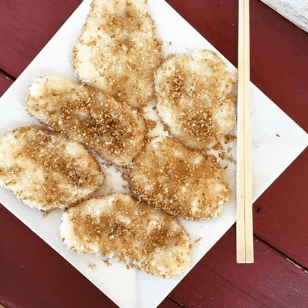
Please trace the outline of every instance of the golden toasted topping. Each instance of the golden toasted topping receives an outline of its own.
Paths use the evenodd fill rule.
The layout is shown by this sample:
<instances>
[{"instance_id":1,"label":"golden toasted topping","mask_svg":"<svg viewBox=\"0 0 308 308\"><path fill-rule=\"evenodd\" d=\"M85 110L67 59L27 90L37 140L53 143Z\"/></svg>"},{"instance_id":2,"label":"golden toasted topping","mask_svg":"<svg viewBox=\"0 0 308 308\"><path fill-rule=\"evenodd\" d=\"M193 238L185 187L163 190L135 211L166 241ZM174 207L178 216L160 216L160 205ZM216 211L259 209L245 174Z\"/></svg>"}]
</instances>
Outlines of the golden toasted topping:
<instances>
[{"instance_id":1,"label":"golden toasted topping","mask_svg":"<svg viewBox=\"0 0 308 308\"><path fill-rule=\"evenodd\" d=\"M162 121L168 126L170 133L176 137L186 145L192 148L201 149L209 148L233 128L236 120L235 111L235 97L232 91L235 79L231 73L227 70L223 61L214 53L206 50L202 50L195 53L191 56L183 55L171 55L156 72L155 83L155 91L157 99L157 110Z\"/></svg>"},{"instance_id":2,"label":"golden toasted topping","mask_svg":"<svg viewBox=\"0 0 308 308\"><path fill-rule=\"evenodd\" d=\"M98 266L94 263L89 263L88 267L91 269L93 269L97 267Z\"/></svg>"},{"instance_id":3,"label":"golden toasted topping","mask_svg":"<svg viewBox=\"0 0 308 308\"><path fill-rule=\"evenodd\" d=\"M226 144L234 141L235 139L236 141L236 136L229 134L228 134L224 136L225 142Z\"/></svg>"},{"instance_id":4,"label":"golden toasted topping","mask_svg":"<svg viewBox=\"0 0 308 308\"><path fill-rule=\"evenodd\" d=\"M171 214L191 220L198 220L212 218L218 215L222 204L229 198L229 189L222 176L222 168L214 156L204 156L197 150L192 150L187 148L174 138L162 137L158 137L153 139L148 143L143 152L136 157L133 161L133 167L128 169L127 178L131 185L132 191L142 200L149 202L149 204L166 211Z\"/></svg>"},{"instance_id":5,"label":"golden toasted topping","mask_svg":"<svg viewBox=\"0 0 308 308\"><path fill-rule=\"evenodd\" d=\"M194 244L197 244L204 238L200 237L194 241Z\"/></svg>"},{"instance_id":6,"label":"golden toasted topping","mask_svg":"<svg viewBox=\"0 0 308 308\"><path fill-rule=\"evenodd\" d=\"M68 210L64 215L62 220L61 231L62 236L70 249L74 248L78 253L95 253L104 256L113 256L118 260L125 263L129 267L135 267L142 268L148 273L165 277L171 277L180 273L189 267L190 260L190 250L189 237L183 227L175 218L171 216L137 201L128 195L119 194L115 194L100 198L92 199L77 207Z\"/></svg>"},{"instance_id":7,"label":"golden toasted topping","mask_svg":"<svg viewBox=\"0 0 308 308\"><path fill-rule=\"evenodd\" d=\"M154 129L157 125L157 122L154 120L148 119L146 122L147 126L149 131Z\"/></svg>"}]
</instances>

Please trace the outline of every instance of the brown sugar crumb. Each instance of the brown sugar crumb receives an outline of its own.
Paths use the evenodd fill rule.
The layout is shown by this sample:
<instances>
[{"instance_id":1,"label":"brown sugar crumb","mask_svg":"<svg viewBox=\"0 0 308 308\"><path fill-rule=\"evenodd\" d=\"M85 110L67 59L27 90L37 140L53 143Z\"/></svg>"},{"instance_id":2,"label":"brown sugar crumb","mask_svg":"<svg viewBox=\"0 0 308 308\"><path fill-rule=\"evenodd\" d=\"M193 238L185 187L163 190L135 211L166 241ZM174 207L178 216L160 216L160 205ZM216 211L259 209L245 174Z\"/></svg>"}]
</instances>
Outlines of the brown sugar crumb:
<instances>
[{"instance_id":1,"label":"brown sugar crumb","mask_svg":"<svg viewBox=\"0 0 308 308\"><path fill-rule=\"evenodd\" d=\"M89 263L88 267L91 269L93 269L97 267L98 266L94 263Z\"/></svg>"},{"instance_id":2,"label":"brown sugar crumb","mask_svg":"<svg viewBox=\"0 0 308 308\"><path fill-rule=\"evenodd\" d=\"M225 152L221 152L218 154L219 158L224 159L226 157L226 153Z\"/></svg>"},{"instance_id":3,"label":"brown sugar crumb","mask_svg":"<svg viewBox=\"0 0 308 308\"><path fill-rule=\"evenodd\" d=\"M236 162L234 158L231 156L226 156L226 159L232 163L235 163Z\"/></svg>"},{"instance_id":4,"label":"brown sugar crumb","mask_svg":"<svg viewBox=\"0 0 308 308\"><path fill-rule=\"evenodd\" d=\"M147 121L146 119L147 127L148 125L148 130L152 130L153 129L157 126L157 122L153 120L148 119Z\"/></svg>"},{"instance_id":5,"label":"brown sugar crumb","mask_svg":"<svg viewBox=\"0 0 308 308\"><path fill-rule=\"evenodd\" d=\"M211 148L214 150L221 150L219 151L223 150L224 150L224 149L221 143L219 142L218 142Z\"/></svg>"},{"instance_id":6,"label":"brown sugar crumb","mask_svg":"<svg viewBox=\"0 0 308 308\"><path fill-rule=\"evenodd\" d=\"M226 134L224 137L225 141L226 144L234 141L235 139L236 141L236 136L230 134Z\"/></svg>"},{"instance_id":7,"label":"brown sugar crumb","mask_svg":"<svg viewBox=\"0 0 308 308\"><path fill-rule=\"evenodd\" d=\"M163 131L168 132L170 131L170 129L167 125L163 125Z\"/></svg>"},{"instance_id":8,"label":"brown sugar crumb","mask_svg":"<svg viewBox=\"0 0 308 308\"><path fill-rule=\"evenodd\" d=\"M105 166L108 168L112 166L113 164L110 162L106 162Z\"/></svg>"},{"instance_id":9,"label":"brown sugar crumb","mask_svg":"<svg viewBox=\"0 0 308 308\"><path fill-rule=\"evenodd\" d=\"M43 216L46 217L54 211L52 210L46 210L48 211L43 211Z\"/></svg>"},{"instance_id":10,"label":"brown sugar crumb","mask_svg":"<svg viewBox=\"0 0 308 308\"><path fill-rule=\"evenodd\" d=\"M112 263L108 260L104 260L104 262L107 266L108 267L112 266Z\"/></svg>"},{"instance_id":11,"label":"brown sugar crumb","mask_svg":"<svg viewBox=\"0 0 308 308\"><path fill-rule=\"evenodd\" d=\"M197 239L194 241L194 244L196 244L200 242L203 238L201 237Z\"/></svg>"}]
</instances>

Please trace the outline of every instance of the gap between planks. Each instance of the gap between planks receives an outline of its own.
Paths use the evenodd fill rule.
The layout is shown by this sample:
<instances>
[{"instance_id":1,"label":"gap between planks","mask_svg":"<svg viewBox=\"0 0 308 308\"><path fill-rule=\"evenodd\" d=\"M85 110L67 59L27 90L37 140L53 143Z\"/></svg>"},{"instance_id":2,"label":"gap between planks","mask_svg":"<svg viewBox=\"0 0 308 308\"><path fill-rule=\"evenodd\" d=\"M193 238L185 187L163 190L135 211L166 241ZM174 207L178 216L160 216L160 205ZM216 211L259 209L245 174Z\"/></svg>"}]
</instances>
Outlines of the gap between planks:
<instances>
[{"instance_id":1,"label":"gap between planks","mask_svg":"<svg viewBox=\"0 0 308 308\"><path fill-rule=\"evenodd\" d=\"M287 261L291 263L296 267L304 272L308 274L308 268L303 265L291 257L265 240L263 239L259 236L255 234L254 233L254 238L266 245L270 248L275 251L280 255L286 259Z\"/></svg>"},{"instance_id":2,"label":"gap between planks","mask_svg":"<svg viewBox=\"0 0 308 308\"><path fill-rule=\"evenodd\" d=\"M11 75L2 69L0 67L0 74L6 75L4 76L9 80L15 81L17 78Z\"/></svg>"}]
</instances>

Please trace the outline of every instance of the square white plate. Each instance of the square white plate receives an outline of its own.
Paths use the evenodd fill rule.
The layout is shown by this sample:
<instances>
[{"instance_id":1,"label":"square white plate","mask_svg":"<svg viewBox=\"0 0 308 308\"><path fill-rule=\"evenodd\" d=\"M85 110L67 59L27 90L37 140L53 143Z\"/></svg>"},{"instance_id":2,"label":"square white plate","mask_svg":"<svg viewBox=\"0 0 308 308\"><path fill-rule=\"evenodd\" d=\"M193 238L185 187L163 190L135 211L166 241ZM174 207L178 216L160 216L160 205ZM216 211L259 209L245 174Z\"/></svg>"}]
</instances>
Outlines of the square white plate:
<instances>
[{"instance_id":1,"label":"square white plate","mask_svg":"<svg viewBox=\"0 0 308 308\"><path fill-rule=\"evenodd\" d=\"M29 208L18 201L16 197L4 189L0 189L0 202L61 255L118 305L122 307L143 307L147 308L156 307L171 291L187 273L169 280L151 276L133 269L127 270L123 264L115 263L109 267L101 260L93 256L80 256L66 248L60 239L59 230L61 211L57 211L44 217L41 212ZM308 135L259 90L251 84L252 122L252 157L253 199L256 200L285 169L305 148L308 144ZM85 0L52 39L3 96L0 101L0 136L14 128L38 122L27 114L24 107L25 98L30 84L39 76L52 74L64 76L76 80L71 59L73 48L80 34L89 9L91 0ZM148 0L149 11L156 22L157 36L165 42L163 46L164 55L171 53L190 53L199 49L208 49L218 52L209 43L163 0ZM184 222L186 228L190 233L193 240L203 237L201 241L193 248L191 269L235 222L235 201L234 193L232 199L223 209L219 219L201 222ZM234 191L234 171L230 179ZM235 72L235 68L226 60L231 70ZM88 265L92 263L96 265L92 270Z\"/></svg>"}]
</instances>

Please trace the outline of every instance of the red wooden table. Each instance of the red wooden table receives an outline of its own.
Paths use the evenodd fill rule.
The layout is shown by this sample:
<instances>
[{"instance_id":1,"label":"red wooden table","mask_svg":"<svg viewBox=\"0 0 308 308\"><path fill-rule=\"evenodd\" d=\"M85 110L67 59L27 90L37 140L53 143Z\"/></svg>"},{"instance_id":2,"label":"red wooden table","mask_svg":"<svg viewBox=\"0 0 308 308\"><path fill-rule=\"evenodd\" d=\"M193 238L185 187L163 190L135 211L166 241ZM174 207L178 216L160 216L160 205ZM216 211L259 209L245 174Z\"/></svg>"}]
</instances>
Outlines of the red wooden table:
<instances>
[{"instance_id":1,"label":"red wooden table","mask_svg":"<svg viewBox=\"0 0 308 308\"><path fill-rule=\"evenodd\" d=\"M162 307L308 307L308 148L295 161L254 204L254 227L255 263L251 265L241 265L235 263L235 227L233 226L159 306ZM110 300L51 248L0 204L0 305L7 307L35 308L82 307L117 307ZM305 130L308 131L308 34L295 26L258 0L251 0L251 80L270 98ZM8 88L76 8L80 4L80 0L59 1L55 0L0 0L0 96ZM237 0L168 0L169 4L176 10L228 59L237 66Z\"/></svg>"}]
</instances>

